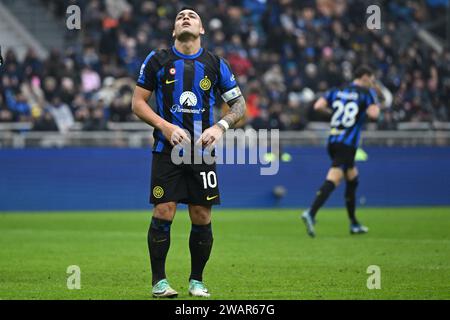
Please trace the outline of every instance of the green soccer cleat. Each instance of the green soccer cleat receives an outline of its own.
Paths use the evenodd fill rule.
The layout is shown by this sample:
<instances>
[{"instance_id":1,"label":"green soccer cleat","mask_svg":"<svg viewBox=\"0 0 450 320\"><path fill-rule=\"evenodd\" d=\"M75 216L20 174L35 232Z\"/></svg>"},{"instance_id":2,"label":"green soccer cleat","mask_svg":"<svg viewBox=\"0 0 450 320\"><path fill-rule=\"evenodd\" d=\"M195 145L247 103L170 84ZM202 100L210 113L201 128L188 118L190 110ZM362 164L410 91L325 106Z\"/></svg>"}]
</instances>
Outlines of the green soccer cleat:
<instances>
[{"instance_id":1,"label":"green soccer cleat","mask_svg":"<svg viewBox=\"0 0 450 320\"><path fill-rule=\"evenodd\" d=\"M210 297L210 294L209 294L207 289L203 283L203 282L191 279L189 283L189 295L195 297L203 297L207 298Z\"/></svg>"},{"instance_id":2,"label":"green soccer cleat","mask_svg":"<svg viewBox=\"0 0 450 320\"><path fill-rule=\"evenodd\" d=\"M156 298L174 298L178 296L178 294L175 290L171 288L167 280L168 279L162 279L152 287L152 296Z\"/></svg>"},{"instance_id":3,"label":"green soccer cleat","mask_svg":"<svg viewBox=\"0 0 450 320\"><path fill-rule=\"evenodd\" d=\"M360 224L351 224L350 229L350 234L363 234L368 233L369 230L368 227L364 226Z\"/></svg>"},{"instance_id":4,"label":"green soccer cleat","mask_svg":"<svg viewBox=\"0 0 450 320\"><path fill-rule=\"evenodd\" d=\"M304 211L301 217L305 225L309 236L314 238L315 236L315 232L314 228L315 220L311 215L308 209L307 211Z\"/></svg>"}]
</instances>

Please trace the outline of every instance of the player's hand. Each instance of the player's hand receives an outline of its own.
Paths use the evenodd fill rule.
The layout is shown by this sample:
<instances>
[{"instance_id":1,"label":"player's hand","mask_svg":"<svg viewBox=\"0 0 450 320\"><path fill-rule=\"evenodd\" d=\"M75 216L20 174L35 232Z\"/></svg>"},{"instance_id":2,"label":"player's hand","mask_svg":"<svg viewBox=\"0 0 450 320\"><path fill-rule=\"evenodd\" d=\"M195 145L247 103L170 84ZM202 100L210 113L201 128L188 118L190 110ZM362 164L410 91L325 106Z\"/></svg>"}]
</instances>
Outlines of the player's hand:
<instances>
[{"instance_id":1,"label":"player's hand","mask_svg":"<svg viewBox=\"0 0 450 320\"><path fill-rule=\"evenodd\" d=\"M224 132L222 128L216 124L216 125L213 126L205 130L200 137L196 143L196 144L205 146L206 147L212 146L216 144L221 138L223 136Z\"/></svg>"},{"instance_id":2,"label":"player's hand","mask_svg":"<svg viewBox=\"0 0 450 320\"><path fill-rule=\"evenodd\" d=\"M171 145L174 146L180 144L188 144L191 142L189 137L183 129L175 125L168 123L166 123L162 129L161 128L163 134L168 141L170 141Z\"/></svg>"}]
</instances>

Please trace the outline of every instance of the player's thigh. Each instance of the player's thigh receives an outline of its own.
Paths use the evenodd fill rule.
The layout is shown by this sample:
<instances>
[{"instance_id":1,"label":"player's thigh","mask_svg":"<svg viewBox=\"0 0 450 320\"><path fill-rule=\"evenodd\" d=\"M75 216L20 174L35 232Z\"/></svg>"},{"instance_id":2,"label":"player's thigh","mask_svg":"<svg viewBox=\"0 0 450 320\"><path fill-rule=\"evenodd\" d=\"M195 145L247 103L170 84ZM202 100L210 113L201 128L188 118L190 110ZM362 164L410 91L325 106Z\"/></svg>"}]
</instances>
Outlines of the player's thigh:
<instances>
[{"instance_id":1,"label":"player's thigh","mask_svg":"<svg viewBox=\"0 0 450 320\"><path fill-rule=\"evenodd\" d=\"M204 205L193 205L191 204L188 206L190 218L193 224L200 225L206 225L210 223L211 221L211 205L208 206Z\"/></svg>"},{"instance_id":2,"label":"player's thigh","mask_svg":"<svg viewBox=\"0 0 450 320\"><path fill-rule=\"evenodd\" d=\"M181 163L181 165L177 165L172 162L170 155L166 154L159 154L155 153L153 156L152 165L150 202L155 205L181 201L187 197L187 186L185 182L185 169Z\"/></svg>"},{"instance_id":3,"label":"player's thigh","mask_svg":"<svg viewBox=\"0 0 450 320\"><path fill-rule=\"evenodd\" d=\"M220 204L220 198L218 178L217 176L215 163L211 165L203 164L194 164L189 167L189 172L186 176L188 191L188 204L194 205L198 205L207 207L212 205L216 205Z\"/></svg>"}]
</instances>

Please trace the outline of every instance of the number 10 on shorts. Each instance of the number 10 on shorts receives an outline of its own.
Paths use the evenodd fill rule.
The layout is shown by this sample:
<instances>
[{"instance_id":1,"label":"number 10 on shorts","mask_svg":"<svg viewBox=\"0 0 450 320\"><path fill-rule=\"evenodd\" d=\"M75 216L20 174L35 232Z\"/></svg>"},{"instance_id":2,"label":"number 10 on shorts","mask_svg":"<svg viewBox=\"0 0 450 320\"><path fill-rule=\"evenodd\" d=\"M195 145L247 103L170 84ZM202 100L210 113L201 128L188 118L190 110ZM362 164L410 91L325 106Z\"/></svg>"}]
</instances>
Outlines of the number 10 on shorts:
<instances>
[{"instance_id":1,"label":"number 10 on shorts","mask_svg":"<svg viewBox=\"0 0 450 320\"><path fill-rule=\"evenodd\" d=\"M216 173L213 171L209 171L208 173L204 172L200 172L200 176L201 175L203 179L203 183L204 189L212 188L216 188L217 186L217 180Z\"/></svg>"}]
</instances>

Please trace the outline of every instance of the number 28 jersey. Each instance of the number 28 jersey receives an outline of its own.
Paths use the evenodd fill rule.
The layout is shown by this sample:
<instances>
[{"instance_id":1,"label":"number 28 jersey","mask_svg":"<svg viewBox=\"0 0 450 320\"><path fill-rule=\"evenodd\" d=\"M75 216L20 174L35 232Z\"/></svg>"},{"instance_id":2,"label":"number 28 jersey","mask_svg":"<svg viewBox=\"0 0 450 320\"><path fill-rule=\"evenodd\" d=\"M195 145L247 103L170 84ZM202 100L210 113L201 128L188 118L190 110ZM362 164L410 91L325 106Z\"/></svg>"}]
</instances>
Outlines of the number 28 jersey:
<instances>
[{"instance_id":1,"label":"number 28 jersey","mask_svg":"<svg viewBox=\"0 0 450 320\"><path fill-rule=\"evenodd\" d=\"M328 141L329 144L338 143L342 143L351 147L357 148L359 143L360 135L367 113L366 114L367 109L370 105L378 103L376 94L374 90L352 84L348 86L328 91L325 96L328 103L328 107L332 109L331 128L330 135Z\"/></svg>"}]
</instances>

